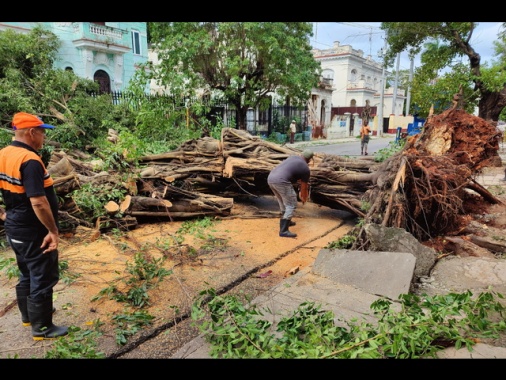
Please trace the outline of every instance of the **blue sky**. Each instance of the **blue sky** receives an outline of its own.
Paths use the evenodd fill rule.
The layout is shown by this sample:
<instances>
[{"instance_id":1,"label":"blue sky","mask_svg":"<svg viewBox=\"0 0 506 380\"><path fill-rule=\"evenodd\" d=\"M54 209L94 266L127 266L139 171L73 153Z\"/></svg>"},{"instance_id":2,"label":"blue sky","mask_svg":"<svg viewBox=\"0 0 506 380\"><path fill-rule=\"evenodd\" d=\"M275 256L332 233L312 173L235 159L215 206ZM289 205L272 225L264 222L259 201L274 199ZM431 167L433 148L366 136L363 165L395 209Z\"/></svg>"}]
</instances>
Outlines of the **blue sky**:
<instances>
[{"instance_id":1,"label":"blue sky","mask_svg":"<svg viewBox=\"0 0 506 380\"><path fill-rule=\"evenodd\" d=\"M364 56L371 55L373 59L380 62L379 53L385 44L383 31L380 28L381 22L315 22L313 25L313 36L310 42L314 48L327 49L333 46L334 41L339 41L341 45L350 45L355 49L360 49L364 52ZM471 45L481 57L481 63L490 62L493 58L494 51L492 42L497 38L497 34L501 30L502 22L480 22L474 32L471 41ZM407 52L401 54L399 70L409 70L410 64ZM392 71L396 67L391 67L387 70ZM415 68L419 62L415 59Z\"/></svg>"}]
</instances>

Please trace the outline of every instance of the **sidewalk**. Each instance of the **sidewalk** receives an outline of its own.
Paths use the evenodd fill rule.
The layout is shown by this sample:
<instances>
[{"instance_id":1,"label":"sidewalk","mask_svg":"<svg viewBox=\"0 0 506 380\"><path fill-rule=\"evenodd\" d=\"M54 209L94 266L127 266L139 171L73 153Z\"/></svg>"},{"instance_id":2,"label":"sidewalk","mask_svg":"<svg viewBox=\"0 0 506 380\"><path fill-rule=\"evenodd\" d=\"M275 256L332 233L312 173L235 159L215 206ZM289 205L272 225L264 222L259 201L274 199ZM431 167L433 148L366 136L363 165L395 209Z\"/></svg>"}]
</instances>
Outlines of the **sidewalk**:
<instances>
[{"instance_id":1,"label":"sidewalk","mask_svg":"<svg viewBox=\"0 0 506 380\"><path fill-rule=\"evenodd\" d=\"M334 250L321 249L312 267L307 268L286 279L275 287L254 299L252 303L257 305L264 313L264 319L271 321L274 325L284 317L289 316L300 304L309 300L318 304L325 310L333 312L339 325L343 326L343 320L365 320L373 324L376 318L371 312L370 305L384 295L397 300L397 295L408 292L414 271L416 258L411 253ZM458 358L478 359L489 358L506 358L506 347L500 347L479 343L469 351L465 346L459 349L449 347L439 352L436 357L443 359ZM171 358L176 359L198 359L209 358L210 345L202 334L178 350ZM495 276L499 273L504 273L506 281L506 261L490 262L485 259L471 258L480 261L473 264L483 269L477 276L477 281L482 281L480 286L485 286L489 275ZM452 260L450 263L458 268L469 265L466 260ZM399 306L394 303L393 308ZM444 278L438 280L444 282Z\"/></svg>"}]
</instances>

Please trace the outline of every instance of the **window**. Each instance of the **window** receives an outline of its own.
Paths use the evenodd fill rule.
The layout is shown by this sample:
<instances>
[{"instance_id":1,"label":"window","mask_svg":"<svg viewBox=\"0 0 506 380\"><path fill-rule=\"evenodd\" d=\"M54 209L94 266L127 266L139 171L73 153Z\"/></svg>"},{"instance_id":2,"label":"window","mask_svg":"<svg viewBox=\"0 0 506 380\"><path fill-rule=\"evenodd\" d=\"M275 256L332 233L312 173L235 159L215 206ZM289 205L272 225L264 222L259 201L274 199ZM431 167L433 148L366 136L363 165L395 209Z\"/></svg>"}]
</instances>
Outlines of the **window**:
<instances>
[{"instance_id":1,"label":"window","mask_svg":"<svg viewBox=\"0 0 506 380\"><path fill-rule=\"evenodd\" d=\"M132 31L132 50L135 55L141 55L141 54L140 33L137 31Z\"/></svg>"}]
</instances>

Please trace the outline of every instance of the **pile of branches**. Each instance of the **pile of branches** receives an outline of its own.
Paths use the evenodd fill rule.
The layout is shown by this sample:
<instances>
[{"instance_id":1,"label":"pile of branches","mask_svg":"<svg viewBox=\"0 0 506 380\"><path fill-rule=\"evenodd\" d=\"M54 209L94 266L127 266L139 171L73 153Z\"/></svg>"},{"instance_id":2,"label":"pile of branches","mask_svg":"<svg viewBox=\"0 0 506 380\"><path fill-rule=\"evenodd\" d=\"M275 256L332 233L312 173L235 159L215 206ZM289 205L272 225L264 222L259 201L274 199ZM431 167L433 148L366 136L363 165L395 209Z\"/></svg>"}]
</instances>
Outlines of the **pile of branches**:
<instances>
[{"instance_id":1,"label":"pile of branches","mask_svg":"<svg viewBox=\"0 0 506 380\"><path fill-rule=\"evenodd\" d=\"M101 230L113 227L133 228L141 221L188 219L204 216L228 217L236 201L242 198L272 196L266 177L274 167L290 155L300 154L299 150L267 141L242 130L223 128L220 140L207 137L186 141L175 150L160 154L141 157L138 166L125 173L96 172L90 162L63 152L55 152L48 167L54 179L57 193L66 201L61 210L61 218L69 224L91 226ZM382 163L376 163L372 157L353 158L316 153L311 164L311 201L319 205L350 212L365 221L361 224L374 223L389 227L403 228L421 241L458 229L466 212L466 202L476 201L476 197L491 203L500 203L493 195L473 179L483 168L492 165L497 156L501 134L495 126L458 108L428 118L421 134L409 138L402 150ZM92 222L72 201L72 192L87 182L118 187L119 183L127 192L125 199L104 205L108 216ZM363 233L359 231L354 249L367 249L368 243ZM273 217L260 211L256 217Z\"/></svg>"}]
</instances>

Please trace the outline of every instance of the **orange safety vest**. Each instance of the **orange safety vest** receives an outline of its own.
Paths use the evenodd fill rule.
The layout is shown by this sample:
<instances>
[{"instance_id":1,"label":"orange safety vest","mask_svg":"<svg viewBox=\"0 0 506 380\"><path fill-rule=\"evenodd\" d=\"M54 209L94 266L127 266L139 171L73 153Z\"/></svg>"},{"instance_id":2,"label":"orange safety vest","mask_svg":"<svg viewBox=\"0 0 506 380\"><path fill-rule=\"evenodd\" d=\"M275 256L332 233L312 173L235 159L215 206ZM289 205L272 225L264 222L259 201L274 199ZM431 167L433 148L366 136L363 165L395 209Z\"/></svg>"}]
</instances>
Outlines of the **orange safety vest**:
<instances>
[{"instance_id":1,"label":"orange safety vest","mask_svg":"<svg viewBox=\"0 0 506 380\"><path fill-rule=\"evenodd\" d=\"M43 181L44 193L39 195L46 195L51 207L57 226L58 212L58 200L53 185L54 182L47 170L42 160L38 154L21 143L14 140L10 145L0 150L0 188L7 213L7 218L4 223L5 232L9 237L23 240L30 240L35 241L43 237L47 233L47 229L37 217L27 195L22 176L21 169L24 164L32 160L39 161L44 170Z\"/></svg>"},{"instance_id":2,"label":"orange safety vest","mask_svg":"<svg viewBox=\"0 0 506 380\"><path fill-rule=\"evenodd\" d=\"M22 164L30 160L38 160L44 168L44 188L46 188L53 185L54 181L49 174L40 156L34 152L24 148L10 145L0 151L0 189L15 194L24 194L25 190L23 185L20 171Z\"/></svg>"}]
</instances>

